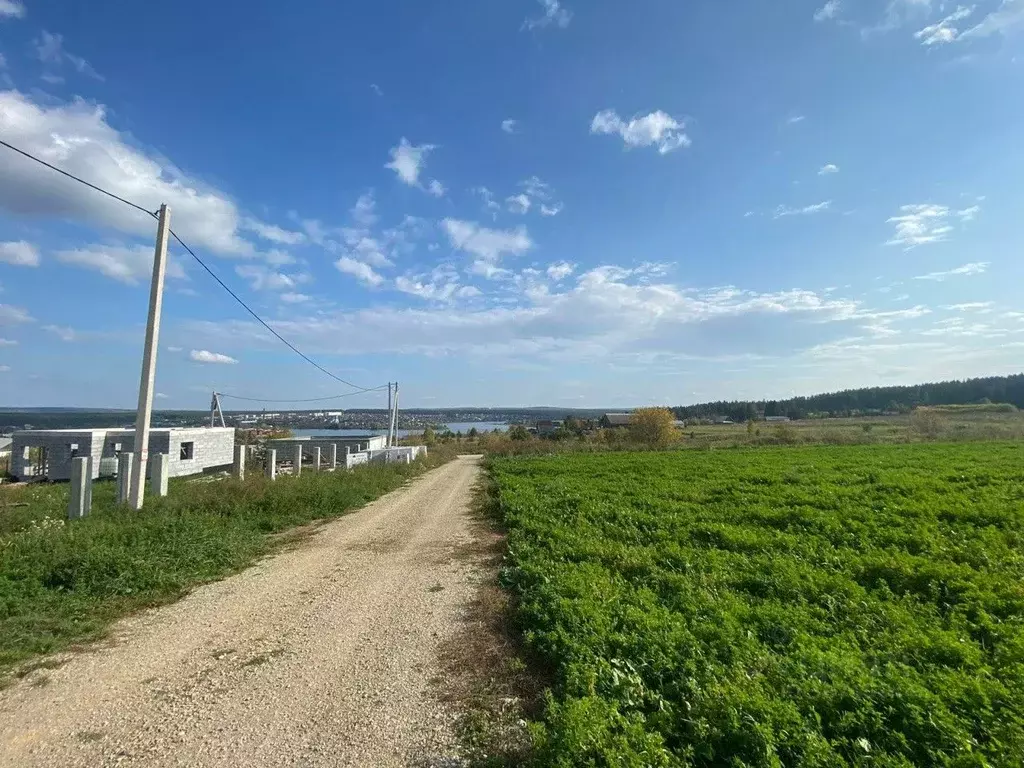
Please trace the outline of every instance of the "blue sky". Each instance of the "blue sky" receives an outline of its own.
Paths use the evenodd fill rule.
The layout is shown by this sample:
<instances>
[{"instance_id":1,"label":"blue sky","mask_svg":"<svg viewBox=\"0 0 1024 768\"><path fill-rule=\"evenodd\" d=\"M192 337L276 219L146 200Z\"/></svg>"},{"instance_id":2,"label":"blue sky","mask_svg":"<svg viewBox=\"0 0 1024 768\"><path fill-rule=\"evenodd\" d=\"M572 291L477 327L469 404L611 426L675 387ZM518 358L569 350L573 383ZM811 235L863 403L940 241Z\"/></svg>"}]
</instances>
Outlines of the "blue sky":
<instances>
[{"instance_id":1,"label":"blue sky","mask_svg":"<svg viewBox=\"0 0 1024 768\"><path fill-rule=\"evenodd\" d=\"M966 6L931 0L839 0L787 3L654 0L478 0L280 3L261 1L156 5L0 0L0 138L149 208L170 204L173 228L277 330L338 375L367 387L400 379L404 406L507 405L605 406L787 396L843 388L1019 372L1024 348L1020 219L1024 171L1024 0L983 0ZM152 220L0 148L0 404L132 406L136 397L154 231ZM254 397L319 397L346 392L267 335L181 249L173 248L167 284L157 384L159 407L205 408L212 389ZM347 407L382 405L379 393L340 400Z\"/></svg>"}]
</instances>

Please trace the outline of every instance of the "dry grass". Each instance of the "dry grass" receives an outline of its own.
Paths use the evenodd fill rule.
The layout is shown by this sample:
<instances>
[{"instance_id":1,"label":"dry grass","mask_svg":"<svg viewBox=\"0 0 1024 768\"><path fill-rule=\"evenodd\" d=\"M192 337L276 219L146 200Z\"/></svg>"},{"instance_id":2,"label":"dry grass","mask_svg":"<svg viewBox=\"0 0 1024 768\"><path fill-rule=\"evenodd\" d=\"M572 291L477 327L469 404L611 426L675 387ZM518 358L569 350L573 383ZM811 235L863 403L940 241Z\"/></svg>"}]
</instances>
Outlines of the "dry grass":
<instances>
[{"instance_id":1,"label":"dry grass","mask_svg":"<svg viewBox=\"0 0 1024 768\"><path fill-rule=\"evenodd\" d=\"M444 677L439 686L439 696L459 713L463 754L471 766L517 766L529 762L531 740L525 722L539 715L546 684L542 666L526 662L519 629L515 623L516 612L512 596L500 586L499 576L506 549L505 536L500 527L493 481L486 477L478 486L474 506L474 541L455 552L457 559L476 564L485 575L457 635L442 648L441 660Z\"/></svg>"}]
</instances>

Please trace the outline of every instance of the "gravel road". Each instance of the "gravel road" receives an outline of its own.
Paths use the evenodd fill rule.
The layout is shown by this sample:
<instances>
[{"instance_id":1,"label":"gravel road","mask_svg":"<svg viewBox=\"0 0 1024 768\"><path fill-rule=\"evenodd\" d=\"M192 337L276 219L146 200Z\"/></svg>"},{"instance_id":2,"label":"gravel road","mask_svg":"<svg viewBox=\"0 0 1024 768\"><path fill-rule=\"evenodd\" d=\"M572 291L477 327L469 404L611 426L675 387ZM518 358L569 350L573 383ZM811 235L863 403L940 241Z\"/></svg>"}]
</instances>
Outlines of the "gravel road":
<instances>
[{"instance_id":1,"label":"gravel road","mask_svg":"<svg viewBox=\"0 0 1024 768\"><path fill-rule=\"evenodd\" d=\"M316 535L236 576L200 588L176 604L149 611L118 623L109 642L66 658L67 663L55 669L39 669L0 694L0 766L455 766L454 716L433 695L439 675L438 647L454 637L478 586L480 565L459 552L474 540L467 507L480 469L477 457L462 457L417 479L355 513L324 526Z\"/></svg>"}]
</instances>

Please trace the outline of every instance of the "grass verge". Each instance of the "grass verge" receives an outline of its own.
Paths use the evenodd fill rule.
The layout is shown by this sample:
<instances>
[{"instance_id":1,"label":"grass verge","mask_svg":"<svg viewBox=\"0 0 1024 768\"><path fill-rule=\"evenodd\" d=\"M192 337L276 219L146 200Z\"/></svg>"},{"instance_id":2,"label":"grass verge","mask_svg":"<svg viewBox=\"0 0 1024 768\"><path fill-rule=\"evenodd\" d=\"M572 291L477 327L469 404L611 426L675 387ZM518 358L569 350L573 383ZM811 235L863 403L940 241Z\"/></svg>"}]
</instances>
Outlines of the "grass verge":
<instances>
[{"instance_id":1,"label":"grass verge","mask_svg":"<svg viewBox=\"0 0 1024 768\"><path fill-rule=\"evenodd\" d=\"M410 478L449 460L453 453L440 449L410 465L400 464L361 467L351 472L305 473L297 478L281 476L274 483L255 473L242 482L231 479L212 482L174 481L167 498L150 498L141 514L115 505L113 482L95 483L93 513L82 521L66 522L67 484L0 487L0 683L34 668L28 660L102 637L113 621L136 610L176 600L199 584L226 577L295 538L277 535L315 521L336 518L400 487Z\"/></svg>"},{"instance_id":2,"label":"grass verge","mask_svg":"<svg viewBox=\"0 0 1024 768\"><path fill-rule=\"evenodd\" d=\"M496 484L486 475L476 489L473 507L474 533L473 544L464 548L458 555L477 566L483 577L474 600L466 613L460 631L442 647L440 655L444 674L440 681L440 697L458 713L462 755L472 768L501 768L528 764L533 747L525 723L541 714L542 695L546 682L542 664L528 663L522 643L521 627L516 624L517 608L514 596L500 586L500 574L506 551L506 538L501 523Z\"/></svg>"}]
</instances>

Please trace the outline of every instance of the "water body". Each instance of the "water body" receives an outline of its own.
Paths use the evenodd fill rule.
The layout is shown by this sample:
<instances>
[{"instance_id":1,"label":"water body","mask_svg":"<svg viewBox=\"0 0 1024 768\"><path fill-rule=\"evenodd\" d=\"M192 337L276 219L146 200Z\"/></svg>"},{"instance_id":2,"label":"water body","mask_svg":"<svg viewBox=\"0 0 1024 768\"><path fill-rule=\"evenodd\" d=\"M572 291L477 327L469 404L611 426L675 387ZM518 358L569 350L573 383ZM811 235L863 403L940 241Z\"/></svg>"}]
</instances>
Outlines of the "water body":
<instances>
[{"instance_id":1,"label":"water body","mask_svg":"<svg viewBox=\"0 0 1024 768\"><path fill-rule=\"evenodd\" d=\"M319 429L296 429L290 430L295 437L332 436L360 436L368 434L381 435L385 434L387 430L347 429L338 430L323 428ZM465 422L461 423L449 423L445 425L452 432L461 432L465 435L470 429L476 428L479 433L494 431L505 431L509 428L507 423L489 422ZM409 435L422 433L422 429L410 430L398 429L398 437L405 437Z\"/></svg>"}]
</instances>

